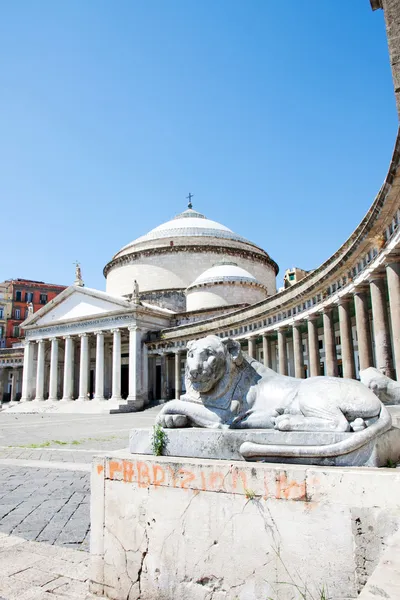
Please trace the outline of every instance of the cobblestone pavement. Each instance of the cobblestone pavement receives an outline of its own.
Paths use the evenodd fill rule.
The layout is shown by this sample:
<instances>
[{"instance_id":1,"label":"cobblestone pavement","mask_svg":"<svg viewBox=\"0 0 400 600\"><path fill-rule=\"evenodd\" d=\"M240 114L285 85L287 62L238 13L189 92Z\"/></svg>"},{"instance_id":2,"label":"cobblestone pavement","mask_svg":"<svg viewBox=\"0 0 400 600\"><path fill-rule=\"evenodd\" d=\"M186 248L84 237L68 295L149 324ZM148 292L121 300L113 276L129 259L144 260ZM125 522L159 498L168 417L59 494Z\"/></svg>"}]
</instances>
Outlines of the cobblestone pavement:
<instances>
[{"instance_id":1,"label":"cobblestone pavement","mask_svg":"<svg viewBox=\"0 0 400 600\"><path fill-rule=\"evenodd\" d=\"M67 548L60 548L46 544L28 541L16 536L10 536L0 533L0 600L95 600L88 592L89 557L87 553Z\"/></svg>"},{"instance_id":2,"label":"cobblestone pavement","mask_svg":"<svg viewBox=\"0 0 400 600\"><path fill-rule=\"evenodd\" d=\"M0 600L89 600L87 579L88 573L90 522L89 502L90 498L90 468L92 456L127 447L130 428L136 427L151 428L160 407L153 407L143 412L112 415L102 415L8 414L0 411Z\"/></svg>"},{"instance_id":3,"label":"cobblestone pavement","mask_svg":"<svg viewBox=\"0 0 400 600\"><path fill-rule=\"evenodd\" d=\"M44 468L14 467L2 467L0 471L0 532L17 536L31 540L89 551L89 535L90 523L89 506L90 484L90 473L77 471L67 471Z\"/></svg>"},{"instance_id":4,"label":"cobblestone pavement","mask_svg":"<svg viewBox=\"0 0 400 600\"><path fill-rule=\"evenodd\" d=\"M20 414L0 412L0 446L3 450L9 447L20 447L24 449L46 449L101 450L114 450L127 447L128 443L129 431L134 427L144 427L151 428L160 407L156 406L137 413L127 413L111 415L90 415L78 414L74 415L56 414Z\"/></svg>"}]
</instances>

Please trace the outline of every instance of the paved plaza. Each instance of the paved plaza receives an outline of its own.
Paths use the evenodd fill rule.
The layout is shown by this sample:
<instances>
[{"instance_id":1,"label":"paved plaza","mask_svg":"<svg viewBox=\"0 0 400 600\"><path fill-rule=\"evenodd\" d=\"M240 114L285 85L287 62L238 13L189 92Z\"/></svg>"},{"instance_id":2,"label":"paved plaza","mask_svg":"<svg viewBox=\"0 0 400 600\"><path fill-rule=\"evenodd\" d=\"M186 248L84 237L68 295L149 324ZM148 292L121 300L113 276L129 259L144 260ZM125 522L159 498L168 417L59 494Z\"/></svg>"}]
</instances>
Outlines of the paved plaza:
<instances>
[{"instance_id":1,"label":"paved plaza","mask_svg":"<svg viewBox=\"0 0 400 600\"><path fill-rule=\"evenodd\" d=\"M134 427L151 428L160 407L154 406L142 412L111 415L85 415L11 414L0 411L0 600L87 600L91 597L87 591L90 527L90 470L92 457L97 454L127 448L130 429Z\"/></svg>"}]
</instances>

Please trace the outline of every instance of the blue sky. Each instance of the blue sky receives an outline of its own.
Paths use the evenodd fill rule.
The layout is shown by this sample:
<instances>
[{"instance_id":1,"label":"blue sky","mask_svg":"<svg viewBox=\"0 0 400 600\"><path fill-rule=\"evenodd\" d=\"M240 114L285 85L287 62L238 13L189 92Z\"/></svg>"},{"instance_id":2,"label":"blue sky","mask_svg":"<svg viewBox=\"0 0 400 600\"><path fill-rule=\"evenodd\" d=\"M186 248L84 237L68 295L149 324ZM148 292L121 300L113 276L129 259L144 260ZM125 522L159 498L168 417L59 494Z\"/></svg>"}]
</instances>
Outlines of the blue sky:
<instances>
[{"instance_id":1,"label":"blue sky","mask_svg":"<svg viewBox=\"0 0 400 600\"><path fill-rule=\"evenodd\" d=\"M276 1L272 0L145 0L42 2L2 3L0 22L0 185L2 236L0 278L23 277L68 285L74 281L74 260L80 259L86 286L105 289L102 268L122 246L185 209L188 191L194 193L194 208L262 246L284 270L295 265L307 269L317 267L346 240L368 209L385 178L396 135L397 119L382 11L372 12L368 0L339 3L335 0Z\"/></svg>"}]
</instances>

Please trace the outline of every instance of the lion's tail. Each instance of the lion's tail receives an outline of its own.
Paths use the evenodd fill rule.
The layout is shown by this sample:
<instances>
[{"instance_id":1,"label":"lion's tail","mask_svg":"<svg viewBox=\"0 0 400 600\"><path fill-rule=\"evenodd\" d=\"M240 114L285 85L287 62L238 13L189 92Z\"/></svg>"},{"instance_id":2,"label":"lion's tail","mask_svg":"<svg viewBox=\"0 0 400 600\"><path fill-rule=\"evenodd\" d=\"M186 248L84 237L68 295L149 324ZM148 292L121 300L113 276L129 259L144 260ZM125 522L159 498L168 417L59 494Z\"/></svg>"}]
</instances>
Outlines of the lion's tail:
<instances>
[{"instance_id":1,"label":"lion's tail","mask_svg":"<svg viewBox=\"0 0 400 600\"><path fill-rule=\"evenodd\" d=\"M387 431L391 428L392 422L391 416L386 407L382 405L378 420L374 423L360 432L356 432L344 440L331 444L319 446L294 446L259 444L251 442L244 442L240 447L240 452L246 460L255 460L266 457L299 458L326 458L344 455L359 449L375 437Z\"/></svg>"}]
</instances>

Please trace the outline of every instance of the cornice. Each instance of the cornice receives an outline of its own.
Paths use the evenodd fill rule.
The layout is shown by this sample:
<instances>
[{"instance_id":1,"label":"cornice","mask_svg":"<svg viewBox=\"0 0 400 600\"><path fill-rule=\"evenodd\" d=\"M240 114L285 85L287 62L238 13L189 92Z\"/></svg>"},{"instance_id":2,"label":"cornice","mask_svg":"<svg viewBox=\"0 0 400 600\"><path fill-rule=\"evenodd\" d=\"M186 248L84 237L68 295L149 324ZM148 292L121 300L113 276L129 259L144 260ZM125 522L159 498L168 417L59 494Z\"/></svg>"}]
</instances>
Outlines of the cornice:
<instances>
[{"instance_id":1,"label":"cornice","mask_svg":"<svg viewBox=\"0 0 400 600\"><path fill-rule=\"evenodd\" d=\"M264 251L255 247L253 249L230 247L232 246L218 246L210 244L205 245L197 244L180 244L171 246L163 246L155 248L134 251L112 260L104 267L103 273L105 277L116 267L120 267L126 265L131 264L143 257L155 256L169 254L171 255L184 252L197 253L208 253L221 255L238 256L242 256L251 260L268 265L274 270L277 276L279 268L276 262Z\"/></svg>"}]
</instances>

